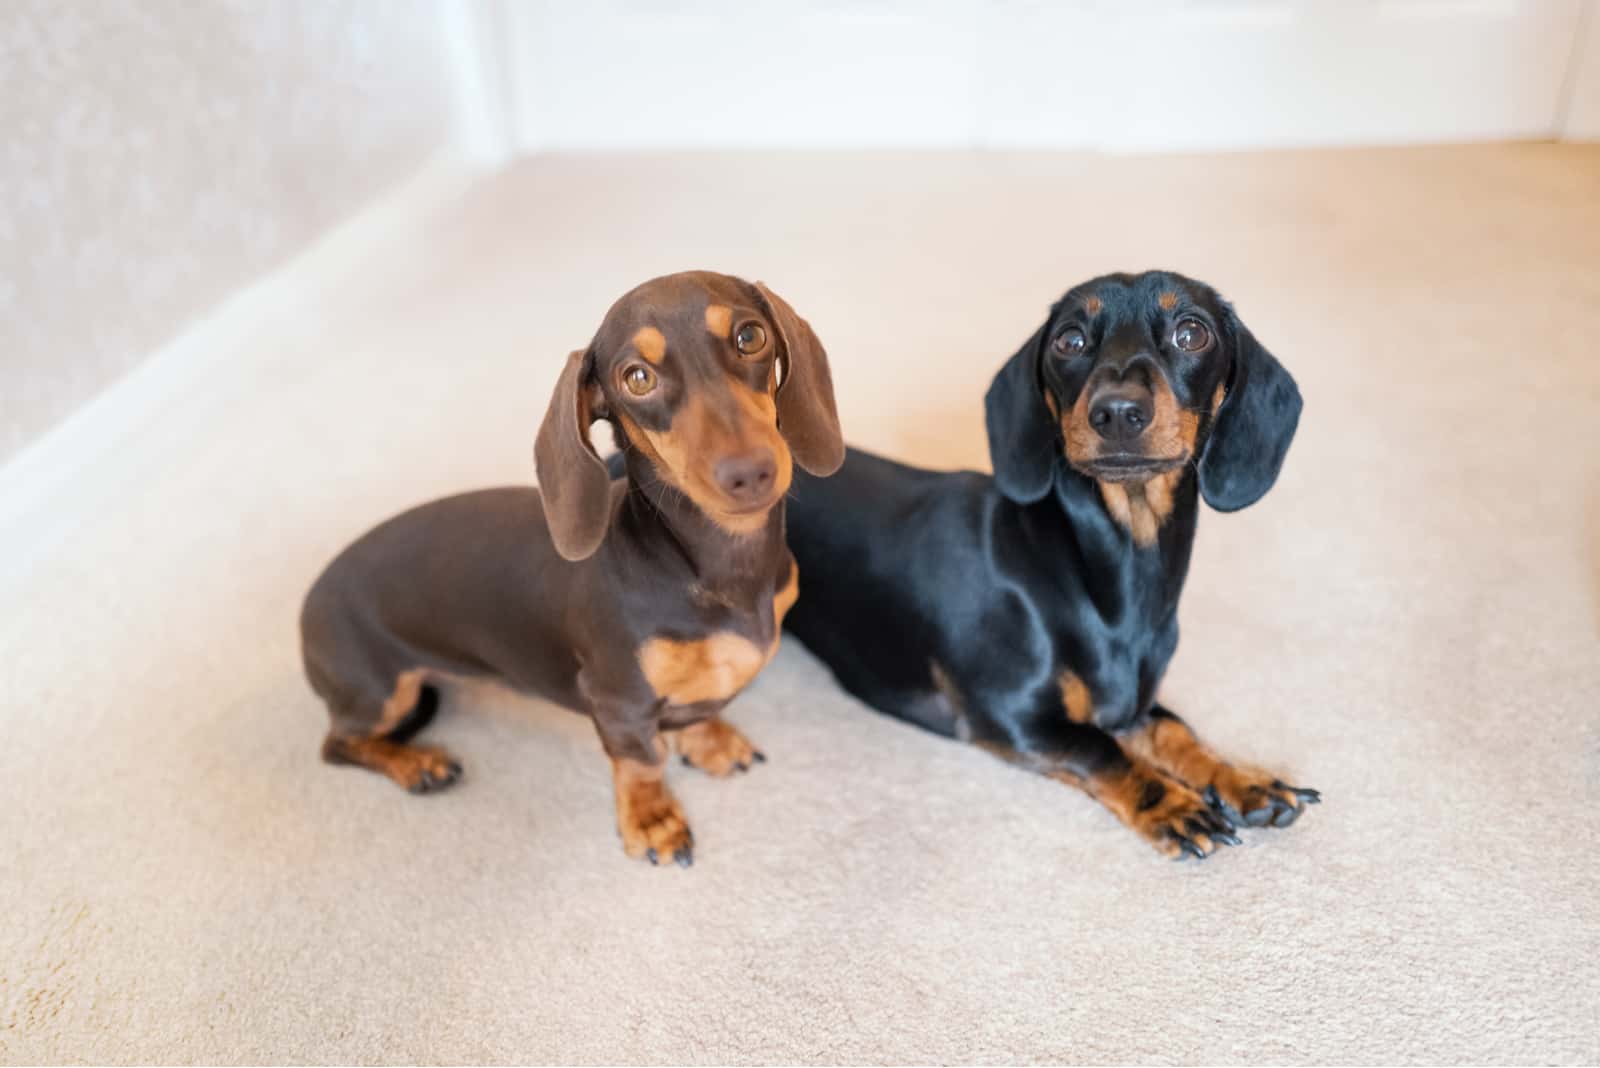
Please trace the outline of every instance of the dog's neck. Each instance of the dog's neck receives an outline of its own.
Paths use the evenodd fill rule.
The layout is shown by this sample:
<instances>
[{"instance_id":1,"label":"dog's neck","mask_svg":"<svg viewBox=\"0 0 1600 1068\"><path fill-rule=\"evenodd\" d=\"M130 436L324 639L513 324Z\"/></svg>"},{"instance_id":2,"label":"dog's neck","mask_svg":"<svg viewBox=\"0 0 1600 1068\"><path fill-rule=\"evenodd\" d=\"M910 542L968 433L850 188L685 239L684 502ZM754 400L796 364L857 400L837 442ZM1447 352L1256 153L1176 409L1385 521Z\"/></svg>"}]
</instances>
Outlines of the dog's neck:
<instances>
[{"instance_id":1,"label":"dog's neck","mask_svg":"<svg viewBox=\"0 0 1600 1068\"><path fill-rule=\"evenodd\" d=\"M1157 486L1149 484L1103 484L1063 464L1056 472L1051 495L1037 506L1065 521L1064 536L1070 540L1080 558L1084 583L1104 612L1116 614L1132 589L1160 590L1160 597L1149 607L1163 614L1175 608L1187 572L1195 527L1198 500L1196 480L1181 473ZM1153 572L1160 577L1156 583L1126 583L1133 572Z\"/></svg>"},{"instance_id":2,"label":"dog's neck","mask_svg":"<svg viewBox=\"0 0 1600 1068\"><path fill-rule=\"evenodd\" d=\"M625 531L649 551L679 559L701 589L736 596L747 587L768 585L785 558L785 504L782 498L766 513L764 520L747 532L735 532L708 514L678 489L664 482L645 457L631 450L626 462L628 486L623 504Z\"/></svg>"}]
</instances>

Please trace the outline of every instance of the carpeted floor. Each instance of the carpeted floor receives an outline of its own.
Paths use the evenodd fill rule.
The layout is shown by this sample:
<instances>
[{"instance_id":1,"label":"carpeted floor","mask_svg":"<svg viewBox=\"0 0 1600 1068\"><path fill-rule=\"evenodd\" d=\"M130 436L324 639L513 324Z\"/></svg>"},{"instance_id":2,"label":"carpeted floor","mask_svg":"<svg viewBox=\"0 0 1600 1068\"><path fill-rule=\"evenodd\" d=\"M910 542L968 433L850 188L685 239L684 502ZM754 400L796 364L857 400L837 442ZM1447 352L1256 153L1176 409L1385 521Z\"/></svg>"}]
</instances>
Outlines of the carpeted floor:
<instances>
[{"instance_id":1,"label":"carpeted floor","mask_svg":"<svg viewBox=\"0 0 1600 1068\"><path fill-rule=\"evenodd\" d=\"M1600 1039L1600 148L1533 146L1158 158L792 155L545 159L478 181L320 265L318 278L230 310L0 475L0 1061L1433 1061L1594 1062ZM1082 795L865 711L791 642L730 713L772 760L732 783L674 769L699 844L693 870L655 869L624 859L614 834L606 763L581 717L484 686L452 692L432 735L463 758L467 779L450 793L418 800L374 776L318 762L324 713L301 679L294 623L301 595L324 561L372 522L410 503L461 488L531 480L531 440L558 365L623 289L658 272L705 266L767 280L813 322L829 349L851 440L931 466L984 466L981 391L1061 289L1093 272L1158 265L1212 280L1300 379L1307 412L1278 489L1244 514L1204 515L1166 698L1223 751L1280 767L1327 797L1290 831L1258 832L1206 864L1164 862Z\"/></svg>"}]
</instances>

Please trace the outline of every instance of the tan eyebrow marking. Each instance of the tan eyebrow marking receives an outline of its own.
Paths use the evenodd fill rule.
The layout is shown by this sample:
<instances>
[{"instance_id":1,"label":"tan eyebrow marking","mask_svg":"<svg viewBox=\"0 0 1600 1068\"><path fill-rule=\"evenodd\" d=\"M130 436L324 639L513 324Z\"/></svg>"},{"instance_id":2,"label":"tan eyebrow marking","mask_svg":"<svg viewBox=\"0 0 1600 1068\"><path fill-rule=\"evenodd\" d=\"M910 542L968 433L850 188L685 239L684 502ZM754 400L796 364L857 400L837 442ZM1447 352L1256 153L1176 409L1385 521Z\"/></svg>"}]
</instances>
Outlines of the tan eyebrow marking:
<instances>
[{"instance_id":1,"label":"tan eyebrow marking","mask_svg":"<svg viewBox=\"0 0 1600 1068\"><path fill-rule=\"evenodd\" d=\"M1160 294L1158 298L1158 303L1163 310L1170 311L1174 309L1178 302L1178 295L1172 291L1165 291Z\"/></svg>"},{"instance_id":2,"label":"tan eyebrow marking","mask_svg":"<svg viewBox=\"0 0 1600 1068\"><path fill-rule=\"evenodd\" d=\"M1097 296L1091 295L1084 300L1084 309L1090 315L1098 314L1103 309L1103 301Z\"/></svg>"},{"instance_id":3,"label":"tan eyebrow marking","mask_svg":"<svg viewBox=\"0 0 1600 1068\"><path fill-rule=\"evenodd\" d=\"M732 310L727 306L719 304L708 304L705 311L705 321L708 331L716 337L724 339L729 337L731 329Z\"/></svg>"},{"instance_id":4,"label":"tan eyebrow marking","mask_svg":"<svg viewBox=\"0 0 1600 1068\"><path fill-rule=\"evenodd\" d=\"M663 359L666 347L665 338L657 328L646 326L637 331L632 340L633 345L644 359L653 364L659 364Z\"/></svg>"}]
</instances>

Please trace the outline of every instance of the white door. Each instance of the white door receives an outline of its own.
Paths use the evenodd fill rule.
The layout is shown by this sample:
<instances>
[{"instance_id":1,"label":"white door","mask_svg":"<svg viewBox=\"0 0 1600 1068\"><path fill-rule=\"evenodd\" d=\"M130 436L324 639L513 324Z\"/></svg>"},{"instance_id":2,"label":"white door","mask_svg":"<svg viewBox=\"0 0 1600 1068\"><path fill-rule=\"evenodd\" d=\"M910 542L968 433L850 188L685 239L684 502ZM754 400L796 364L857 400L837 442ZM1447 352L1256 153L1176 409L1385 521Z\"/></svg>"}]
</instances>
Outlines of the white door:
<instances>
[{"instance_id":1,"label":"white door","mask_svg":"<svg viewBox=\"0 0 1600 1068\"><path fill-rule=\"evenodd\" d=\"M525 150L675 147L999 147L1167 149L1547 137L1560 132L1567 106L1585 0L749 0L509 0L507 44L519 141Z\"/></svg>"}]
</instances>

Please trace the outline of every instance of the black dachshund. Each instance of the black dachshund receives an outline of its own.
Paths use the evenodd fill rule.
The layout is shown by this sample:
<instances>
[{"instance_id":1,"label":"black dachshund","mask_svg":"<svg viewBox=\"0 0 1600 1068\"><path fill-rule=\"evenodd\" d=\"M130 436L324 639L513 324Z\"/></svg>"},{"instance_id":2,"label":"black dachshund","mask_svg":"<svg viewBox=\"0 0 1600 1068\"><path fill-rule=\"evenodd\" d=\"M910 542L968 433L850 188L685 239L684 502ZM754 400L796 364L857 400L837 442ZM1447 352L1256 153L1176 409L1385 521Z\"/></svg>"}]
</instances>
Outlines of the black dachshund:
<instances>
[{"instance_id":1,"label":"black dachshund","mask_svg":"<svg viewBox=\"0 0 1600 1068\"><path fill-rule=\"evenodd\" d=\"M1295 381L1210 287L1173 273L1103 276L1071 289L994 380L985 403L994 476L924 471L851 449L841 470L827 480L797 476L788 516L789 543L805 580L803 595L785 623L854 694L876 708L1084 789L1166 855L1204 857L1235 838L1236 824L1286 826L1319 794L1216 757L1155 697L1178 640L1177 605L1189 562L1200 496L1220 512L1246 508L1273 486L1303 406Z\"/></svg>"}]
</instances>

